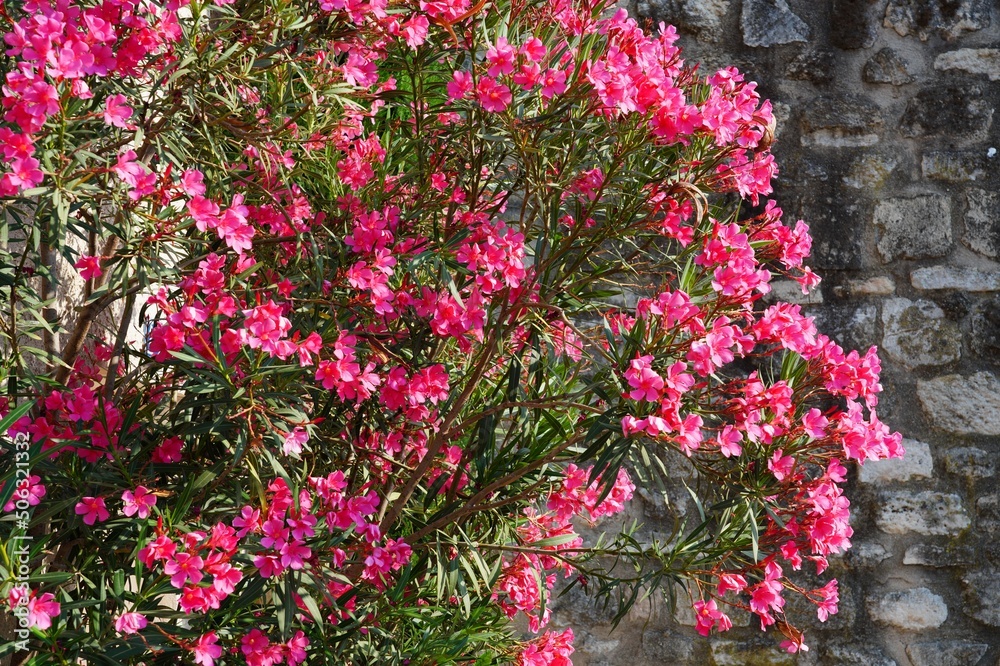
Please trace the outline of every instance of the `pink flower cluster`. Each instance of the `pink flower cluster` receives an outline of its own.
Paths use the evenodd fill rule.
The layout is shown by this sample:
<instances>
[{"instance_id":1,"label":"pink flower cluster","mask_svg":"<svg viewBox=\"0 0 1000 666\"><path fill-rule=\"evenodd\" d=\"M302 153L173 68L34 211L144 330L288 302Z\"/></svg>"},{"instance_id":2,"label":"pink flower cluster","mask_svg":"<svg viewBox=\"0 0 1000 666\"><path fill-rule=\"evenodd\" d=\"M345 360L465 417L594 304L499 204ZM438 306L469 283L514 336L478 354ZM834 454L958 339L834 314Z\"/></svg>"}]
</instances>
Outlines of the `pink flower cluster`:
<instances>
[{"instance_id":1,"label":"pink flower cluster","mask_svg":"<svg viewBox=\"0 0 1000 666\"><path fill-rule=\"evenodd\" d=\"M132 76L149 63L149 56L167 51L182 33L176 14L178 2L172 6L126 2L106 2L85 9L70 0L36 0L24 4L25 17L14 23L4 37L7 55L16 58L16 65L6 73L0 103L4 111L4 120L19 131L6 127L0 128L0 162L5 162L10 169L0 175L0 196L11 196L38 186L45 177L35 156L36 138L49 118L60 113L70 97L85 101L94 97L86 79L92 77ZM104 119L109 124L128 130L132 111L123 95L113 95L106 100Z\"/></svg>"}]
</instances>

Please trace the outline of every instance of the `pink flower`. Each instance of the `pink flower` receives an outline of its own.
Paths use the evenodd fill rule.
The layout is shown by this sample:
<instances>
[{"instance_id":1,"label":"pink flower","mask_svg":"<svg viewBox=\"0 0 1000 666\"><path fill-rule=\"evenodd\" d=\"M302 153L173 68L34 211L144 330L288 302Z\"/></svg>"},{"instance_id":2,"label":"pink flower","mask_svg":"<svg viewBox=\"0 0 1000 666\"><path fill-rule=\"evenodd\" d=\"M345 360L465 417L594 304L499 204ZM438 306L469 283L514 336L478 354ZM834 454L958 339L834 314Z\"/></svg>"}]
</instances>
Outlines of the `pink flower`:
<instances>
[{"instance_id":1,"label":"pink flower","mask_svg":"<svg viewBox=\"0 0 1000 666\"><path fill-rule=\"evenodd\" d=\"M78 270L81 277L86 280L94 279L102 275L101 262L101 257L97 256L82 255L73 266Z\"/></svg>"},{"instance_id":2,"label":"pink flower","mask_svg":"<svg viewBox=\"0 0 1000 666\"><path fill-rule=\"evenodd\" d=\"M791 474L795 463L795 458L791 456L784 456L782 450L778 448L772 455L768 462L768 467L778 481L782 481Z\"/></svg>"},{"instance_id":3,"label":"pink flower","mask_svg":"<svg viewBox=\"0 0 1000 666\"><path fill-rule=\"evenodd\" d=\"M717 437L717 442L720 448L722 455L727 458L741 455L742 451L741 443L743 439L743 434L731 425L727 424L722 429Z\"/></svg>"},{"instance_id":4,"label":"pink flower","mask_svg":"<svg viewBox=\"0 0 1000 666\"><path fill-rule=\"evenodd\" d=\"M136 487L135 491L124 491L122 497L124 504L122 511L126 516L132 516L137 514L141 520L149 517L152 508L156 503L156 497L146 488L140 485Z\"/></svg>"},{"instance_id":5,"label":"pink flower","mask_svg":"<svg viewBox=\"0 0 1000 666\"><path fill-rule=\"evenodd\" d=\"M93 525L97 522L102 522L108 519L110 515L106 508L103 498L87 497L83 497L80 502L76 504L75 509L76 515L83 515L83 522L88 525Z\"/></svg>"},{"instance_id":6,"label":"pink flower","mask_svg":"<svg viewBox=\"0 0 1000 666\"><path fill-rule=\"evenodd\" d=\"M125 635L136 634L142 629L146 627L148 623L143 614L136 612L124 613L115 620L115 630Z\"/></svg>"},{"instance_id":7,"label":"pink flower","mask_svg":"<svg viewBox=\"0 0 1000 666\"><path fill-rule=\"evenodd\" d=\"M174 436L166 439L158 446L154 450L152 454L152 460L156 463L171 463L180 462L182 458L183 441L178 437Z\"/></svg>"},{"instance_id":8,"label":"pink flower","mask_svg":"<svg viewBox=\"0 0 1000 666\"><path fill-rule=\"evenodd\" d=\"M731 620L722 612L718 608L714 599L709 599L707 602L702 600L696 601L693 606L696 618L696 629L702 636L708 636L711 631L718 622L720 631L726 631L732 627Z\"/></svg>"},{"instance_id":9,"label":"pink flower","mask_svg":"<svg viewBox=\"0 0 1000 666\"><path fill-rule=\"evenodd\" d=\"M825 436L826 432L825 428L829 424L829 420L823 416L819 409L813 408L804 416L802 420L805 431L812 439L819 439Z\"/></svg>"},{"instance_id":10,"label":"pink flower","mask_svg":"<svg viewBox=\"0 0 1000 666\"><path fill-rule=\"evenodd\" d=\"M547 631L541 636L530 642L518 657L518 666L573 666L570 656L574 651L572 643L574 636L572 629L568 628L561 633Z\"/></svg>"},{"instance_id":11,"label":"pink flower","mask_svg":"<svg viewBox=\"0 0 1000 666\"><path fill-rule=\"evenodd\" d=\"M429 22L425 15L416 15L402 25L402 32L406 42L411 48L416 48L423 44L427 37L429 26Z\"/></svg>"},{"instance_id":12,"label":"pink flower","mask_svg":"<svg viewBox=\"0 0 1000 666\"><path fill-rule=\"evenodd\" d=\"M747 587L747 580L741 575L728 573L724 573L719 575L719 581L717 591L720 596L731 590L740 593Z\"/></svg>"},{"instance_id":13,"label":"pink flower","mask_svg":"<svg viewBox=\"0 0 1000 666\"><path fill-rule=\"evenodd\" d=\"M27 621L29 627L34 627L40 630L46 630L50 628L52 624L52 618L60 615L60 604L54 601L54 595L50 593L45 593L36 597L33 591L27 605L28 610Z\"/></svg>"},{"instance_id":14,"label":"pink flower","mask_svg":"<svg viewBox=\"0 0 1000 666\"><path fill-rule=\"evenodd\" d=\"M120 93L107 97L104 115L105 124L129 130L134 130L135 126L126 121L133 115L133 109L127 105L125 96Z\"/></svg>"},{"instance_id":15,"label":"pink flower","mask_svg":"<svg viewBox=\"0 0 1000 666\"><path fill-rule=\"evenodd\" d=\"M195 663L201 666L213 666L215 659L219 658L222 654L223 650L221 646L216 645L218 639L214 631L205 634L200 637L195 645L188 649L194 654Z\"/></svg>"},{"instance_id":16,"label":"pink flower","mask_svg":"<svg viewBox=\"0 0 1000 666\"><path fill-rule=\"evenodd\" d=\"M553 69L548 69L542 77L541 82L542 87L541 92L543 98L550 99L565 92L567 88L566 81L566 72L561 70Z\"/></svg>"},{"instance_id":17,"label":"pink flower","mask_svg":"<svg viewBox=\"0 0 1000 666\"><path fill-rule=\"evenodd\" d=\"M447 92L449 99L453 101L462 99L466 97L473 87L472 74L467 71L455 71L452 76L452 80L447 83Z\"/></svg>"},{"instance_id":18,"label":"pink flower","mask_svg":"<svg viewBox=\"0 0 1000 666\"><path fill-rule=\"evenodd\" d=\"M11 163L11 173L5 175L10 181L12 185L24 190L34 187L41 183L44 177L43 172L39 169L40 163L38 160L32 157L20 157L14 159Z\"/></svg>"},{"instance_id":19,"label":"pink flower","mask_svg":"<svg viewBox=\"0 0 1000 666\"><path fill-rule=\"evenodd\" d=\"M301 427L296 427L285 436L283 443L283 450L286 455L298 456L302 452L302 447L309 439L308 433Z\"/></svg>"},{"instance_id":20,"label":"pink flower","mask_svg":"<svg viewBox=\"0 0 1000 666\"><path fill-rule=\"evenodd\" d=\"M829 616L838 613L838 607L839 596L838 585L838 581L834 578L823 587L812 591L819 596L819 601L817 601L817 614L818 618L821 622L825 622Z\"/></svg>"},{"instance_id":21,"label":"pink flower","mask_svg":"<svg viewBox=\"0 0 1000 666\"><path fill-rule=\"evenodd\" d=\"M307 655L306 650L309 644L309 640L305 635L303 631L299 630L286 644L288 656L287 657L289 666L296 666L305 661Z\"/></svg>"},{"instance_id":22,"label":"pink flower","mask_svg":"<svg viewBox=\"0 0 1000 666\"><path fill-rule=\"evenodd\" d=\"M504 111L512 101L512 95L510 90L507 86L503 85L488 77L481 77L477 86L477 98L479 102L486 111L499 113Z\"/></svg>"},{"instance_id":23,"label":"pink flower","mask_svg":"<svg viewBox=\"0 0 1000 666\"><path fill-rule=\"evenodd\" d=\"M505 38L500 37L495 45L488 48L486 54L486 58L490 65L487 72L490 77L496 77L507 74L511 74L514 71L515 51Z\"/></svg>"},{"instance_id":24,"label":"pink flower","mask_svg":"<svg viewBox=\"0 0 1000 666\"><path fill-rule=\"evenodd\" d=\"M546 48L541 40L536 37L532 37L521 46L520 53L528 60L534 62L540 62L545 56L547 52Z\"/></svg>"},{"instance_id":25,"label":"pink flower","mask_svg":"<svg viewBox=\"0 0 1000 666\"><path fill-rule=\"evenodd\" d=\"M632 400L644 400L652 402L659 401L660 393L664 386L664 379L650 367L654 356L646 355L632 360L629 369L625 373L625 377L632 389L628 395Z\"/></svg>"},{"instance_id":26,"label":"pink flower","mask_svg":"<svg viewBox=\"0 0 1000 666\"><path fill-rule=\"evenodd\" d=\"M199 556L183 552L175 555L173 559L167 561L164 565L164 573L171 577L171 584L175 587L179 589L183 588L185 582L189 579L195 584L201 581L203 577L202 571L204 564L204 560Z\"/></svg>"},{"instance_id":27,"label":"pink flower","mask_svg":"<svg viewBox=\"0 0 1000 666\"><path fill-rule=\"evenodd\" d=\"M11 499L3 506L3 511L8 512L14 511L16 507L15 502L19 500L26 500L29 506L37 506L46 494L45 486L41 482L40 476L34 475L30 475L27 479L21 478L17 485Z\"/></svg>"},{"instance_id":28,"label":"pink flower","mask_svg":"<svg viewBox=\"0 0 1000 666\"><path fill-rule=\"evenodd\" d=\"M206 190L203 180L203 174L200 170L194 169L189 169L184 171L181 181L182 190L190 197L201 196L205 194Z\"/></svg>"}]
</instances>

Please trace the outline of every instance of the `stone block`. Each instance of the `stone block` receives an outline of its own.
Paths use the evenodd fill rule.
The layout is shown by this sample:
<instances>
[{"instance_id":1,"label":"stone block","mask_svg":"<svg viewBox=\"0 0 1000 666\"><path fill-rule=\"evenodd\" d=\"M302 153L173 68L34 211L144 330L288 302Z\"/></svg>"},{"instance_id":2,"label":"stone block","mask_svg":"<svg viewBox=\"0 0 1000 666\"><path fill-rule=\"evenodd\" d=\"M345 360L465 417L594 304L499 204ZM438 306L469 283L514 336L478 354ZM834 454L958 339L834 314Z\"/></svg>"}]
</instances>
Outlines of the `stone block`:
<instances>
[{"instance_id":1,"label":"stone block","mask_svg":"<svg viewBox=\"0 0 1000 666\"><path fill-rule=\"evenodd\" d=\"M834 147L838 148L870 146L879 142L879 131L883 125L882 110L873 103L855 95L821 96L810 102L803 112L801 143L805 146Z\"/></svg>"},{"instance_id":2,"label":"stone block","mask_svg":"<svg viewBox=\"0 0 1000 666\"><path fill-rule=\"evenodd\" d=\"M996 471L996 460L997 456L982 449L974 447L962 447L949 450L944 455L944 461L945 469L950 473L962 476L968 479L973 480L993 476Z\"/></svg>"},{"instance_id":3,"label":"stone block","mask_svg":"<svg viewBox=\"0 0 1000 666\"><path fill-rule=\"evenodd\" d=\"M951 213L950 199L940 195L923 195L910 198L892 198L880 201L875 206L873 221L880 232L876 244L883 261L888 262L899 258L914 259L943 256L949 252L952 246Z\"/></svg>"},{"instance_id":4,"label":"stone block","mask_svg":"<svg viewBox=\"0 0 1000 666\"><path fill-rule=\"evenodd\" d=\"M924 178L956 183L975 181L986 178L989 168L988 160L985 151L976 152L968 151L931 151L923 155L921 163L922 173Z\"/></svg>"},{"instance_id":5,"label":"stone block","mask_svg":"<svg viewBox=\"0 0 1000 666\"><path fill-rule=\"evenodd\" d=\"M898 165L898 160L890 155L874 153L859 157L852 162L846 174L842 177L842 181L849 187L869 191L876 190L882 187L887 179Z\"/></svg>"},{"instance_id":6,"label":"stone block","mask_svg":"<svg viewBox=\"0 0 1000 666\"><path fill-rule=\"evenodd\" d=\"M979 75L985 75L992 81L1000 80L1000 49L990 48L964 48L939 54L934 62L934 68L939 71L958 70Z\"/></svg>"},{"instance_id":7,"label":"stone block","mask_svg":"<svg viewBox=\"0 0 1000 666\"><path fill-rule=\"evenodd\" d=\"M929 445L925 443L910 439L904 439L903 443L906 453L902 459L868 461L860 467L859 480L864 483L884 483L896 481L907 481L913 478L930 478L933 474L933 462Z\"/></svg>"},{"instance_id":8,"label":"stone block","mask_svg":"<svg viewBox=\"0 0 1000 666\"><path fill-rule=\"evenodd\" d=\"M771 291L764 297L770 302L778 302L778 301L802 305L818 305L823 303L823 297L820 289L816 288L807 294L803 294L800 284L793 280L775 280L770 283Z\"/></svg>"},{"instance_id":9,"label":"stone block","mask_svg":"<svg viewBox=\"0 0 1000 666\"><path fill-rule=\"evenodd\" d=\"M785 0L743 0L741 16L741 26L745 45L753 47L768 47L796 42L805 42L809 40L810 34L809 26L791 10Z\"/></svg>"},{"instance_id":10,"label":"stone block","mask_svg":"<svg viewBox=\"0 0 1000 666\"><path fill-rule=\"evenodd\" d=\"M954 374L917 382L917 395L928 421L935 427L957 435L1000 435L1000 381L993 373L980 372L969 376Z\"/></svg>"},{"instance_id":11,"label":"stone block","mask_svg":"<svg viewBox=\"0 0 1000 666\"><path fill-rule=\"evenodd\" d=\"M880 4L879 0L833 0L831 8L831 15L837 19L829 23L831 45L841 49L854 49L869 48L873 46L877 38L879 28L876 13Z\"/></svg>"},{"instance_id":12,"label":"stone block","mask_svg":"<svg viewBox=\"0 0 1000 666\"><path fill-rule=\"evenodd\" d=\"M657 21L661 20L677 27L679 31L695 35L700 42L716 43L725 35L723 22L731 4L730 0L651 0L648 12Z\"/></svg>"},{"instance_id":13,"label":"stone block","mask_svg":"<svg viewBox=\"0 0 1000 666\"><path fill-rule=\"evenodd\" d=\"M692 640L674 631L647 633L643 638L641 649L643 654L658 663L677 664L686 663L694 657L694 645Z\"/></svg>"},{"instance_id":14,"label":"stone block","mask_svg":"<svg viewBox=\"0 0 1000 666\"><path fill-rule=\"evenodd\" d=\"M815 323L818 329L822 331L846 349L865 349L879 342L876 334L877 310L874 305L852 306L831 306L819 308L815 311Z\"/></svg>"},{"instance_id":15,"label":"stone block","mask_svg":"<svg viewBox=\"0 0 1000 666\"><path fill-rule=\"evenodd\" d=\"M986 271L972 268L945 266L929 266L925 268L919 268L910 274L910 284L917 288L926 291L937 291L945 289L954 289L977 292L988 291L1000 291L1000 271Z\"/></svg>"},{"instance_id":16,"label":"stone block","mask_svg":"<svg viewBox=\"0 0 1000 666\"><path fill-rule=\"evenodd\" d=\"M809 50L798 55L786 66L785 75L787 79L807 81L820 85L828 83L834 79L834 60L832 52L825 50Z\"/></svg>"},{"instance_id":17,"label":"stone block","mask_svg":"<svg viewBox=\"0 0 1000 666\"><path fill-rule=\"evenodd\" d=\"M978 663L989 648L989 644L957 640L943 640L910 644L906 648L907 655L913 663L913 666L970 666Z\"/></svg>"},{"instance_id":18,"label":"stone block","mask_svg":"<svg viewBox=\"0 0 1000 666\"><path fill-rule=\"evenodd\" d=\"M880 50L865 63L862 72L862 77L865 82L875 84L889 84L897 86L912 83L915 79L909 71L906 61L891 48L886 47Z\"/></svg>"},{"instance_id":19,"label":"stone block","mask_svg":"<svg viewBox=\"0 0 1000 666\"><path fill-rule=\"evenodd\" d=\"M883 337L881 349L893 360L910 369L925 366L937 366L957 361L961 355L962 336L957 324L946 319L944 311L933 302L924 300L914 302L907 299L895 298L884 301L882 311Z\"/></svg>"},{"instance_id":20,"label":"stone block","mask_svg":"<svg viewBox=\"0 0 1000 666\"><path fill-rule=\"evenodd\" d=\"M972 351L984 358L995 362L1000 359L1000 298L994 298L982 304L973 314L970 340Z\"/></svg>"},{"instance_id":21,"label":"stone block","mask_svg":"<svg viewBox=\"0 0 1000 666\"><path fill-rule=\"evenodd\" d=\"M965 567L970 565L973 561L973 552L967 547L942 546L933 544L916 544L906 549L903 559L903 565L913 565L937 568Z\"/></svg>"},{"instance_id":22,"label":"stone block","mask_svg":"<svg viewBox=\"0 0 1000 666\"><path fill-rule=\"evenodd\" d=\"M884 23L885 27L893 29L901 36L913 35L924 41L936 33L945 40L953 40L964 33L982 30L990 25L990 0L890 0L886 9Z\"/></svg>"},{"instance_id":23,"label":"stone block","mask_svg":"<svg viewBox=\"0 0 1000 666\"><path fill-rule=\"evenodd\" d=\"M821 653L823 657L822 664L828 664L832 666L897 666L897 662L888 656L877 646L854 642L846 643L828 643Z\"/></svg>"},{"instance_id":24,"label":"stone block","mask_svg":"<svg viewBox=\"0 0 1000 666\"><path fill-rule=\"evenodd\" d=\"M716 639L711 641L711 665L716 666L793 666L799 662L795 656L775 650L773 645L768 645L759 639L755 640L741 641L725 639Z\"/></svg>"},{"instance_id":25,"label":"stone block","mask_svg":"<svg viewBox=\"0 0 1000 666\"><path fill-rule=\"evenodd\" d=\"M1000 194L982 189L970 189L967 193L968 208L965 217L965 233L962 241L971 249L978 253L994 259L1000 257Z\"/></svg>"},{"instance_id":26,"label":"stone block","mask_svg":"<svg viewBox=\"0 0 1000 666\"><path fill-rule=\"evenodd\" d=\"M939 265L915 270L911 274L911 285L918 289L927 291L940 290L961 290L967 292L990 292L1000 290L1000 271L986 271L972 268L958 267Z\"/></svg>"},{"instance_id":27,"label":"stone block","mask_svg":"<svg viewBox=\"0 0 1000 666\"><path fill-rule=\"evenodd\" d=\"M995 493L990 495L986 495L976 500L976 522L978 530L991 534L995 534L1000 533L1000 494Z\"/></svg>"},{"instance_id":28,"label":"stone block","mask_svg":"<svg viewBox=\"0 0 1000 666\"><path fill-rule=\"evenodd\" d=\"M845 555L849 568L853 569L862 568L871 568L890 558L891 554L883 545L877 542L862 542L853 544L850 550Z\"/></svg>"},{"instance_id":29,"label":"stone block","mask_svg":"<svg viewBox=\"0 0 1000 666\"><path fill-rule=\"evenodd\" d=\"M948 609L943 598L927 588L916 588L888 593L870 600L868 605L869 613L875 621L902 629L914 631L940 627L948 617Z\"/></svg>"},{"instance_id":30,"label":"stone block","mask_svg":"<svg viewBox=\"0 0 1000 666\"><path fill-rule=\"evenodd\" d=\"M1000 627L1000 571L984 569L965 575L962 580L965 587L964 596L966 603L965 612L976 620L992 627Z\"/></svg>"},{"instance_id":31,"label":"stone block","mask_svg":"<svg viewBox=\"0 0 1000 666\"><path fill-rule=\"evenodd\" d=\"M953 85L937 85L923 89L910 99L900 121L900 132L907 137L939 136L965 136L983 133L990 127L993 113L993 106L991 102L983 98L982 90L979 86Z\"/></svg>"},{"instance_id":32,"label":"stone block","mask_svg":"<svg viewBox=\"0 0 1000 666\"><path fill-rule=\"evenodd\" d=\"M927 535L952 535L970 526L971 522L962 505L961 499L958 495L933 491L897 491L883 494L877 510L876 522L880 530L889 534L904 534L912 532Z\"/></svg>"},{"instance_id":33,"label":"stone block","mask_svg":"<svg viewBox=\"0 0 1000 666\"><path fill-rule=\"evenodd\" d=\"M871 278L848 280L846 294L853 296L890 296L895 294L896 285L894 280L889 276L877 276Z\"/></svg>"}]
</instances>

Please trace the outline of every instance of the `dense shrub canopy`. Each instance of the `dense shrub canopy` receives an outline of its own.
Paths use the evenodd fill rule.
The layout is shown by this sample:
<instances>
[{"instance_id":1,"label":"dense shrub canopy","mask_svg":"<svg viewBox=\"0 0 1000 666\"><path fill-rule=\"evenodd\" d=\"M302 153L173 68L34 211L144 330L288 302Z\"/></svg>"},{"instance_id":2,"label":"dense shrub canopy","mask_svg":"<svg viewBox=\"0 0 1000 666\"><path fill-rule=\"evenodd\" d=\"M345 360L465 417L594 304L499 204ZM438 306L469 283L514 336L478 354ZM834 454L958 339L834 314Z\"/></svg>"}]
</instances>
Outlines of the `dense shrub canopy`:
<instances>
[{"instance_id":1,"label":"dense shrub canopy","mask_svg":"<svg viewBox=\"0 0 1000 666\"><path fill-rule=\"evenodd\" d=\"M2 10L6 46L0 188L6 213L0 267L4 450L2 592L21 623L7 649L36 664L313 663L568 663L573 631L548 631L548 597L560 579L611 601L619 618L643 595L685 589L702 633L730 628L730 608L746 609L782 632L787 650L802 649L802 636L783 612L784 594L802 594L823 618L837 610L837 581L810 590L793 574L806 564L822 574L829 556L850 547L844 464L901 455L900 438L877 420L878 358L840 349L791 304L761 304L777 275L814 289L806 224L785 224L771 194L773 121L770 106L734 68L706 74L682 61L671 27L643 29L623 11L585 0L422 1L182 0L31 0ZM703 482L691 490L699 514L667 538L649 542L615 519L640 483L656 491L667 455L681 455ZM600 543L583 543L574 526L604 520ZM535 638L521 636L509 622L521 614Z\"/></svg>"}]
</instances>

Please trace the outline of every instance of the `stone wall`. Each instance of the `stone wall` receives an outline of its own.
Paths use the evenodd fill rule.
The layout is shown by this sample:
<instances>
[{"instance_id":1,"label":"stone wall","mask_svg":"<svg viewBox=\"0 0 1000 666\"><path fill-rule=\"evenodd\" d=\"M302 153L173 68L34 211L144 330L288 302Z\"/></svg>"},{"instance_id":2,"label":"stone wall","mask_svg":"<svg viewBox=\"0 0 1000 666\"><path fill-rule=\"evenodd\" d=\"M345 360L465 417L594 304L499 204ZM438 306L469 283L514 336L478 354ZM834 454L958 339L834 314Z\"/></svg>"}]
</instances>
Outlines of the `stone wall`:
<instances>
[{"instance_id":1,"label":"stone wall","mask_svg":"<svg viewBox=\"0 0 1000 666\"><path fill-rule=\"evenodd\" d=\"M820 625L811 609L795 605L812 649L803 655L785 655L747 616L729 633L705 639L692 632L690 613L681 608L672 614L660 603L638 607L616 631L609 632L605 616L574 595L557 600L557 621L573 623L578 635L575 663L595 666L809 664L864 666L1000 666L1000 279L1000 121L993 118L1000 96L1000 2L996 0L640 0L629 12L678 26L687 58L702 62L703 72L734 63L774 102L780 122L774 151L782 168L774 196L790 221L801 218L811 225L815 240L812 265L824 278L821 292L803 303L823 331L855 349L877 344L882 351L884 396L879 415L906 436L907 458L852 471L854 548L830 567L841 582L841 613ZM652 501L637 501L635 511L653 532L670 513ZM777 286L783 299L794 299L797 290ZM683 513L686 499L678 494L674 510Z\"/></svg>"}]
</instances>

